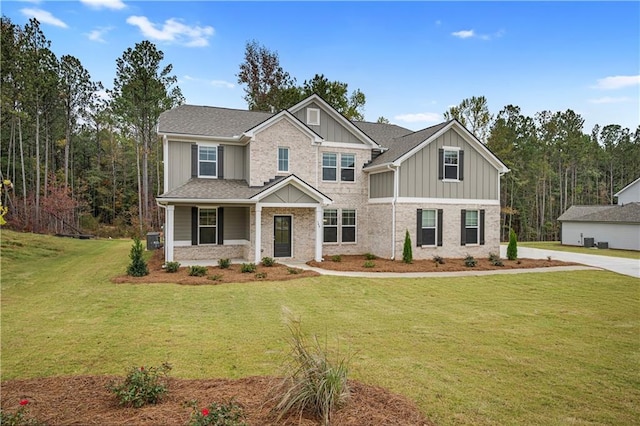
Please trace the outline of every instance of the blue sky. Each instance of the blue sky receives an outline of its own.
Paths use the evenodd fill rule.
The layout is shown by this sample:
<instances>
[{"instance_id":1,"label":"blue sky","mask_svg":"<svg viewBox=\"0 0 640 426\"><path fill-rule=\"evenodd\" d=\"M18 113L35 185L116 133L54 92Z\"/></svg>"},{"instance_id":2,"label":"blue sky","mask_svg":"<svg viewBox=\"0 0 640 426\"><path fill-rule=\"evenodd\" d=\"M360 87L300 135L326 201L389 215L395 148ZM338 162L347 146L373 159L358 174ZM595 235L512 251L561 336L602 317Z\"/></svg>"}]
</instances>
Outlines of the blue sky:
<instances>
[{"instance_id":1,"label":"blue sky","mask_svg":"<svg viewBox=\"0 0 640 426\"><path fill-rule=\"evenodd\" d=\"M147 38L165 53L165 63L172 63L187 103L246 109L243 87L237 84L237 75L247 41L254 40L279 54L281 66L301 83L318 73L349 84L349 91L359 88L366 95L365 120L375 121L380 115L399 125L416 130L443 121L442 113L470 96L485 96L494 116L508 103L519 106L524 114L533 116L536 112L574 110L585 119L584 131L589 134L594 125L619 124L634 131L640 122L640 2L263 2L82 0L78 1L2 1L2 13L20 26L36 16L56 55L70 54L78 58L95 79L112 88L116 61L126 49Z\"/></svg>"}]
</instances>

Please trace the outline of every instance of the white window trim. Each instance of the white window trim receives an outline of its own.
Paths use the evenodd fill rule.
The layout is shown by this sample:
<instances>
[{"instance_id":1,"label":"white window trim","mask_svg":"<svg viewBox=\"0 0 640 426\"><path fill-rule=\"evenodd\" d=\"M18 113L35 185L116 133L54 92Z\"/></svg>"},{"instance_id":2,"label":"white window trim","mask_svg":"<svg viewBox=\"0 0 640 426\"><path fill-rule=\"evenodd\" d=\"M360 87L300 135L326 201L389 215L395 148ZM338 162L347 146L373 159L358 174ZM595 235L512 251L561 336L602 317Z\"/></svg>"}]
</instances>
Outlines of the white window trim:
<instances>
[{"instance_id":1,"label":"white window trim","mask_svg":"<svg viewBox=\"0 0 640 426\"><path fill-rule=\"evenodd\" d=\"M320 124L320 109L316 108L307 108L307 125L312 125L319 126Z\"/></svg>"},{"instance_id":2,"label":"white window trim","mask_svg":"<svg viewBox=\"0 0 640 426\"><path fill-rule=\"evenodd\" d=\"M338 245L340 241L340 228L339 221L341 217L340 214L340 210L338 209L324 209L323 212L323 244L330 245ZM325 242L324 239L324 232L325 228L333 228L335 227L336 229L336 241L334 242ZM324 222L324 213L327 211L335 211L336 213L336 225L325 225Z\"/></svg>"},{"instance_id":3,"label":"white window trim","mask_svg":"<svg viewBox=\"0 0 640 426\"><path fill-rule=\"evenodd\" d=\"M340 216L339 214L340 222L340 227L339 240L340 244L349 245L353 245L358 243L357 232L358 228L357 209L353 208L348 209L340 209ZM355 220L354 225L342 225L342 215L345 210L352 210L354 213L354 218ZM342 230L344 226L349 227L353 227L354 229L355 241L343 242L343 234Z\"/></svg>"},{"instance_id":4,"label":"white window trim","mask_svg":"<svg viewBox=\"0 0 640 426\"><path fill-rule=\"evenodd\" d=\"M278 146L277 149L277 172L282 173L288 173L291 168L290 165L290 151L289 147L283 146ZM286 150L287 154L287 168L286 170L280 169L280 149L282 149Z\"/></svg>"},{"instance_id":5,"label":"white window trim","mask_svg":"<svg viewBox=\"0 0 640 426\"><path fill-rule=\"evenodd\" d=\"M331 152L322 152L321 159L321 181L323 182L334 183L340 182L340 178L338 174L340 169L338 165L339 159L340 161L340 157L337 153ZM336 164L333 168L334 168L336 172L336 179L334 180L325 180L324 177L324 167L325 169L324 160L324 155L326 154L330 154L335 155L336 160ZM332 167L327 166L327 168L332 168Z\"/></svg>"},{"instance_id":6,"label":"white window trim","mask_svg":"<svg viewBox=\"0 0 640 426\"><path fill-rule=\"evenodd\" d=\"M323 225L323 245L358 245L358 214L356 208L339 208L335 209L323 209L323 220L324 218L324 211L336 211L336 225ZM354 225L342 225L342 220L343 210L352 210L355 214L355 221ZM343 227L355 227L355 241L349 241L347 242L343 241L343 233L342 231ZM336 242L324 242L324 229L327 227L336 228Z\"/></svg>"},{"instance_id":7,"label":"white window trim","mask_svg":"<svg viewBox=\"0 0 640 426\"><path fill-rule=\"evenodd\" d=\"M465 234L467 230L468 229L475 228L476 230L476 238L477 242L473 243L467 243L466 240L466 233L465 236L465 246L479 246L480 244L480 210L476 209L468 209L467 208L466 213L467 214L471 211L476 212L476 220L477 224L474 226L467 226L466 221L466 217L468 216L465 216Z\"/></svg>"},{"instance_id":8,"label":"white window trim","mask_svg":"<svg viewBox=\"0 0 640 426\"><path fill-rule=\"evenodd\" d=\"M421 247L437 247L438 241L438 209L435 209L429 208L427 209L422 209L423 221L424 219L424 212L427 211L433 211L434 213L435 225L433 228L431 227L424 228L421 223L421 233L423 229L433 229L435 230L434 239L434 244L422 244Z\"/></svg>"},{"instance_id":9,"label":"white window trim","mask_svg":"<svg viewBox=\"0 0 640 426\"><path fill-rule=\"evenodd\" d=\"M443 147L443 177L442 182L460 182L459 178L460 174L460 154L461 148L455 147ZM446 172L447 168L446 157L447 152L456 152L457 157L456 158L456 162L455 166L456 170L456 178L446 178ZM453 165L448 165L449 167L453 167Z\"/></svg>"},{"instance_id":10,"label":"white window trim","mask_svg":"<svg viewBox=\"0 0 640 426\"><path fill-rule=\"evenodd\" d=\"M219 168L218 147L220 145L213 143L203 143L197 143L198 150L197 157L198 165L197 163L198 178L202 178L217 179L218 175ZM200 147L216 148L216 162L215 160L216 168L216 172L215 176L213 175L202 175L200 172L200 162L201 164L200 155ZM211 163L212 161L205 160L205 162Z\"/></svg>"},{"instance_id":11,"label":"white window trim","mask_svg":"<svg viewBox=\"0 0 640 426\"><path fill-rule=\"evenodd\" d=\"M338 172L339 174L339 180L337 181L342 182L348 184L352 184L356 183L357 180L356 171L357 155L353 153L341 153L340 156L340 164ZM344 181L342 179L342 156L344 155L352 155L354 159L354 164L353 168L345 168L345 170L349 170L353 169L353 173L354 179L351 181L348 180Z\"/></svg>"},{"instance_id":12,"label":"white window trim","mask_svg":"<svg viewBox=\"0 0 640 426\"><path fill-rule=\"evenodd\" d=\"M203 246L212 246L217 245L218 237L218 207L198 207L198 246L202 245ZM214 226L210 225L200 225L200 210L216 210L216 223ZM214 243L200 243L200 230L202 227L209 228L215 227L216 231L215 232Z\"/></svg>"}]
</instances>

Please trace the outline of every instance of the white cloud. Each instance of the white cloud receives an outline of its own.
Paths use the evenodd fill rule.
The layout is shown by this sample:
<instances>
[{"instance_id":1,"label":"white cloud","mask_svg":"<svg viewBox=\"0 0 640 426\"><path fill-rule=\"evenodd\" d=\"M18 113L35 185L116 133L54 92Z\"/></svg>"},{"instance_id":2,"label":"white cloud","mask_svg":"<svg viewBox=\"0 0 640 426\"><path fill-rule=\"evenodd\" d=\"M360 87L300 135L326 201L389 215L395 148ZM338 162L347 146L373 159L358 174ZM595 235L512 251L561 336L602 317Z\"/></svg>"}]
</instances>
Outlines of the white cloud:
<instances>
[{"instance_id":1,"label":"white cloud","mask_svg":"<svg viewBox=\"0 0 640 426\"><path fill-rule=\"evenodd\" d=\"M603 78L597 80L597 84L591 87L597 89L618 89L630 86L639 85L640 83L640 75L633 75L629 76L612 76Z\"/></svg>"},{"instance_id":2,"label":"white cloud","mask_svg":"<svg viewBox=\"0 0 640 426\"><path fill-rule=\"evenodd\" d=\"M120 10L126 8L126 6L123 1L119 0L80 0L83 4L89 7L96 9L105 9Z\"/></svg>"},{"instance_id":3,"label":"white cloud","mask_svg":"<svg viewBox=\"0 0 640 426\"><path fill-rule=\"evenodd\" d=\"M109 31L113 29L113 27L99 27L86 34L87 36L90 40L102 43L107 43L104 39L104 37Z\"/></svg>"},{"instance_id":4,"label":"white cloud","mask_svg":"<svg viewBox=\"0 0 640 426\"><path fill-rule=\"evenodd\" d=\"M469 38L471 38L475 36L475 34L474 30L463 30L459 31L451 33L453 36L464 39Z\"/></svg>"},{"instance_id":5,"label":"white cloud","mask_svg":"<svg viewBox=\"0 0 640 426\"><path fill-rule=\"evenodd\" d=\"M28 17L32 17L37 19L40 23L53 25L59 27L64 28L68 28L67 24L61 20L55 17L49 12L41 9L35 8L24 8L20 10L22 14Z\"/></svg>"},{"instance_id":6,"label":"white cloud","mask_svg":"<svg viewBox=\"0 0 640 426\"><path fill-rule=\"evenodd\" d=\"M428 113L418 113L398 115L394 117L394 119L403 122L411 123L420 122L439 122L443 120L443 115L439 113L426 112Z\"/></svg>"},{"instance_id":7,"label":"white cloud","mask_svg":"<svg viewBox=\"0 0 640 426\"><path fill-rule=\"evenodd\" d=\"M631 99L627 97L600 97L602 98L590 99L589 98L589 103L596 104L607 104L622 103L631 101Z\"/></svg>"},{"instance_id":8,"label":"white cloud","mask_svg":"<svg viewBox=\"0 0 640 426\"><path fill-rule=\"evenodd\" d=\"M156 40L170 42L175 42L190 47L202 47L208 45L208 40L214 33L213 27L209 26L202 27L198 26L189 26L184 24L173 18L166 20L161 28L148 20L146 16L130 16L126 21L131 25L137 26L145 37Z\"/></svg>"},{"instance_id":9,"label":"white cloud","mask_svg":"<svg viewBox=\"0 0 640 426\"><path fill-rule=\"evenodd\" d=\"M191 75L183 75L183 81L191 81L210 85L217 88L226 88L233 89L235 86L235 84L224 80L208 80L200 78L189 76Z\"/></svg>"}]
</instances>

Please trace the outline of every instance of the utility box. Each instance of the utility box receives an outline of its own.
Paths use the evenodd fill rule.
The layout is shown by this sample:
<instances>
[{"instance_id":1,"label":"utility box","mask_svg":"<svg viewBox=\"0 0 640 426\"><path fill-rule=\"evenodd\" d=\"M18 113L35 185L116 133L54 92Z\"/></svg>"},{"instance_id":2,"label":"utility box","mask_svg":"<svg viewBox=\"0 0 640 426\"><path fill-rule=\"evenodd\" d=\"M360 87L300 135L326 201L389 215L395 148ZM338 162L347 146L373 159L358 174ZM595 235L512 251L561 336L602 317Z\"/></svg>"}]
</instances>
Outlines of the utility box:
<instances>
[{"instance_id":1,"label":"utility box","mask_svg":"<svg viewBox=\"0 0 640 426\"><path fill-rule=\"evenodd\" d=\"M608 243L609 242L598 242L597 245L598 249L607 249L609 248Z\"/></svg>"},{"instance_id":2,"label":"utility box","mask_svg":"<svg viewBox=\"0 0 640 426\"><path fill-rule=\"evenodd\" d=\"M585 237L583 241L584 241L584 247L586 247L590 248L595 246L595 239L592 237Z\"/></svg>"},{"instance_id":3,"label":"utility box","mask_svg":"<svg viewBox=\"0 0 640 426\"><path fill-rule=\"evenodd\" d=\"M158 232L148 232L147 235L147 245L146 249L149 250L156 250L160 248L161 247L160 238L160 233Z\"/></svg>"}]
</instances>

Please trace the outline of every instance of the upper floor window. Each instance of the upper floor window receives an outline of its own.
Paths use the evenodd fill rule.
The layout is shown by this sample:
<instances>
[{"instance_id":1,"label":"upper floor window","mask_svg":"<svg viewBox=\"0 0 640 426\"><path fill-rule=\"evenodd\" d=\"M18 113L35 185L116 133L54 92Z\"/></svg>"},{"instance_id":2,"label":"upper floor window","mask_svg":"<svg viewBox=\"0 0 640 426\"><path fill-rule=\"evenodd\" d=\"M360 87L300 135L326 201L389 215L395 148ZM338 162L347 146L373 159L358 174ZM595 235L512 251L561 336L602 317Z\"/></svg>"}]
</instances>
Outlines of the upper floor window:
<instances>
[{"instance_id":1,"label":"upper floor window","mask_svg":"<svg viewBox=\"0 0 640 426\"><path fill-rule=\"evenodd\" d=\"M217 146L198 146L198 176L203 177L217 177Z\"/></svg>"},{"instance_id":2,"label":"upper floor window","mask_svg":"<svg viewBox=\"0 0 640 426\"><path fill-rule=\"evenodd\" d=\"M217 226L217 209L208 209L201 208L199 211L199 222L198 220L199 237L198 244L216 244L217 240L217 234L216 236Z\"/></svg>"},{"instance_id":3,"label":"upper floor window","mask_svg":"<svg viewBox=\"0 0 640 426\"><path fill-rule=\"evenodd\" d=\"M463 180L463 169L464 151L455 147L444 147L439 149L439 160L438 164L439 166L438 171L440 180Z\"/></svg>"},{"instance_id":4,"label":"upper floor window","mask_svg":"<svg viewBox=\"0 0 640 426\"><path fill-rule=\"evenodd\" d=\"M314 108L307 108L307 124L310 125L320 125L320 109Z\"/></svg>"},{"instance_id":5,"label":"upper floor window","mask_svg":"<svg viewBox=\"0 0 640 426\"><path fill-rule=\"evenodd\" d=\"M337 181L337 154L333 153L322 153L322 181Z\"/></svg>"},{"instance_id":6,"label":"upper floor window","mask_svg":"<svg viewBox=\"0 0 640 426\"><path fill-rule=\"evenodd\" d=\"M341 181L345 181L352 182L355 180L355 154L341 154L341 170L340 177Z\"/></svg>"},{"instance_id":7,"label":"upper floor window","mask_svg":"<svg viewBox=\"0 0 640 426\"><path fill-rule=\"evenodd\" d=\"M279 147L278 150L278 172L288 172L289 170L289 149L285 147Z\"/></svg>"}]
</instances>

